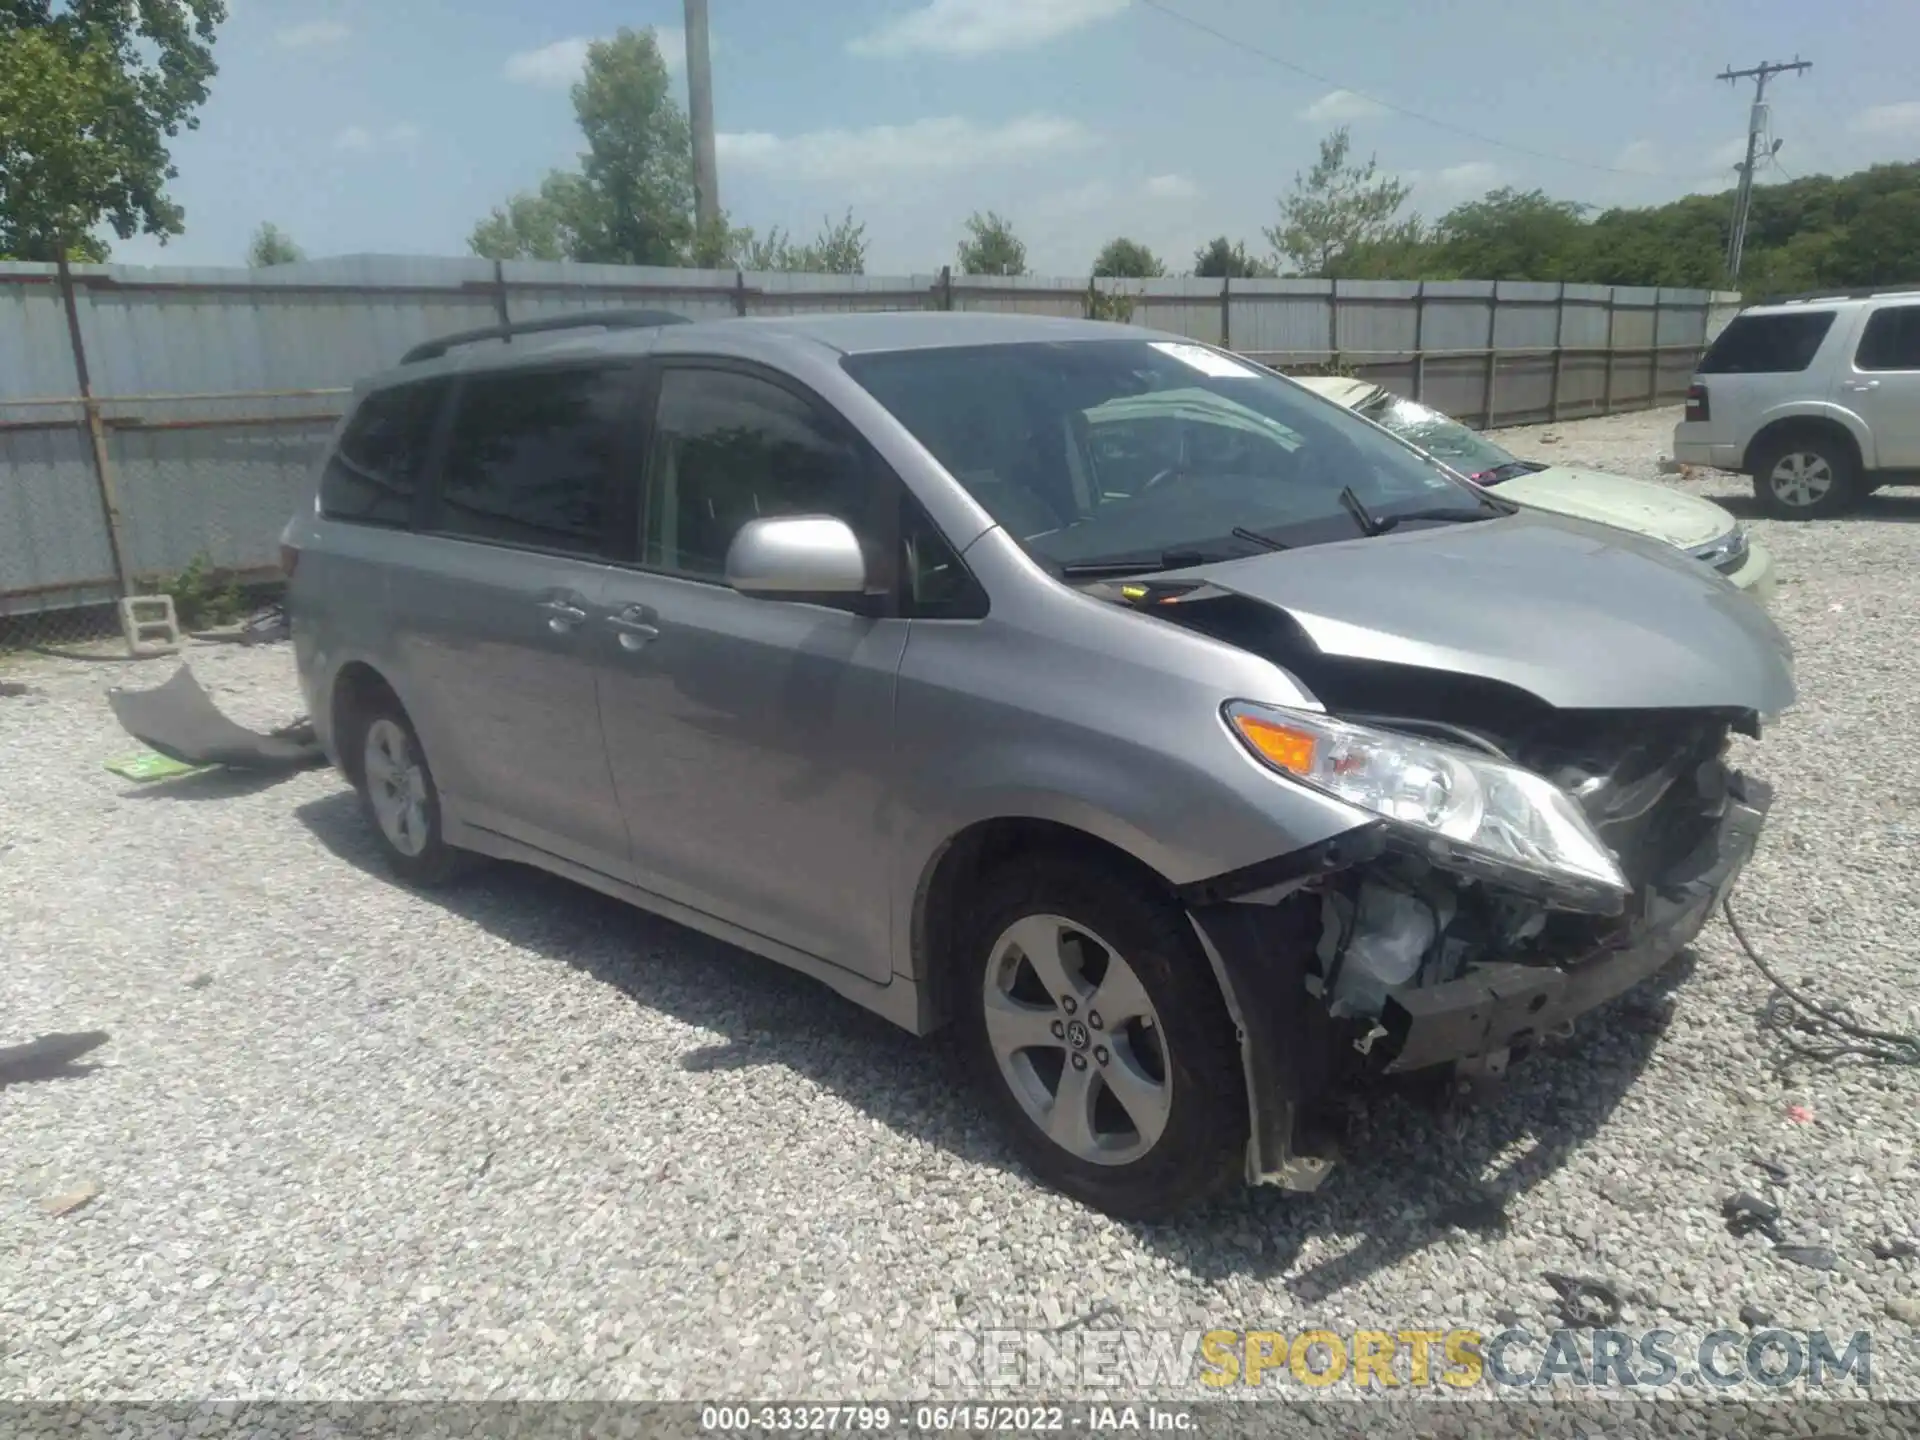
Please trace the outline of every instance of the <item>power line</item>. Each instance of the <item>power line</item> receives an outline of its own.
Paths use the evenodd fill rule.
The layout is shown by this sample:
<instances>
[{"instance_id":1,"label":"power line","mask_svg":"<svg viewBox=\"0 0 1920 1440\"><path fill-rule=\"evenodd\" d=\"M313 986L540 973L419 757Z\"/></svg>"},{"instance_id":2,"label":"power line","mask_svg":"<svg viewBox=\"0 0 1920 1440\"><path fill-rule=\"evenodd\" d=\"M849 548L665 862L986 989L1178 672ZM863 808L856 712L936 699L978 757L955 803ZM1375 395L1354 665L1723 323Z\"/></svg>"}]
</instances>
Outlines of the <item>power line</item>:
<instances>
[{"instance_id":1,"label":"power line","mask_svg":"<svg viewBox=\"0 0 1920 1440\"><path fill-rule=\"evenodd\" d=\"M1157 0L1138 0L1144 7L1298 75L1349 94L1392 112L1498 148L1575 167L1604 173L1661 179L1660 172L1628 169L1575 158L1510 142L1398 104L1342 84L1338 81L1229 34Z\"/></svg>"}]
</instances>

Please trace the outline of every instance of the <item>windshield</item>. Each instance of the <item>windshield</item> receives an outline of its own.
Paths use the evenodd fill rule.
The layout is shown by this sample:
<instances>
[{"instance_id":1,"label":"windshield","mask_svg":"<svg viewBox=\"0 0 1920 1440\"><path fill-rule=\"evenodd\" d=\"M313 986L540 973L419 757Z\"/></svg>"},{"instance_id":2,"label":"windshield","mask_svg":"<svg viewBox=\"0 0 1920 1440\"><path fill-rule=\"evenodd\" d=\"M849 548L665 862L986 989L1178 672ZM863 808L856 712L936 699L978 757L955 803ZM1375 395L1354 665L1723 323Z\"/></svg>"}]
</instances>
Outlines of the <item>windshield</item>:
<instances>
[{"instance_id":1,"label":"windshield","mask_svg":"<svg viewBox=\"0 0 1920 1440\"><path fill-rule=\"evenodd\" d=\"M1121 339L1055 343L1025 343L881 353L847 357L844 367L922 443L995 519L1039 557L1064 568L1139 563L1191 564L1310 543L1348 539L1405 520L1430 523L1488 518L1499 512L1480 493L1329 401L1220 352L1179 342Z\"/></svg>"},{"instance_id":2,"label":"windshield","mask_svg":"<svg viewBox=\"0 0 1920 1440\"><path fill-rule=\"evenodd\" d=\"M1460 422L1421 404L1386 391L1357 408L1359 413L1481 484L1495 483L1534 468Z\"/></svg>"}]
</instances>

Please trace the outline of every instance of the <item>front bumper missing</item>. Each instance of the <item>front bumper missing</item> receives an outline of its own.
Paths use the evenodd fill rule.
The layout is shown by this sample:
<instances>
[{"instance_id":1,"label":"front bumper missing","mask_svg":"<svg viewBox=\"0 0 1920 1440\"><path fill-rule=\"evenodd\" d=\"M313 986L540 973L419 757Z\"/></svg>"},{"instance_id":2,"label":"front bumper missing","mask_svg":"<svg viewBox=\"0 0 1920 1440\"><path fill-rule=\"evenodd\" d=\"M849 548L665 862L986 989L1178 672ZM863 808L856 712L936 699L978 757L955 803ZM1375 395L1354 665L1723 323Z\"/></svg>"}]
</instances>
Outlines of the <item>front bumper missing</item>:
<instances>
[{"instance_id":1,"label":"front bumper missing","mask_svg":"<svg viewBox=\"0 0 1920 1440\"><path fill-rule=\"evenodd\" d=\"M1668 875L1647 890L1642 912L1619 945L1573 966L1501 964L1483 966L1454 981L1391 993L1380 1019L1386 1034L1371 1052L1386 1058L1385 1070L1397 1073L1480 1057L1527 1044L1611 1000L1657 972L1693 940L1732 889L1754 850L1772 799L1770 786L1739 774L1730 775L1727 805L1716 828Z\"/></svg>"},{"instance_id":2,"label":"front bumper missing","mask_svg":"<svg viewBox=\"0 0 1920 1440\"><path fill-rule=\"evenodd\" d=\"M1336 1146L1303 1125L1323 1079L1334 1072L1338 1030L1305 992L1313 936L1287 932L1284 908L1271 903L1317 876L1374 858L1386 847L1382 826L1367 826L1234 879L1235 883L1193 888L1181 896L1239 1033L1246 1078L1250 1128L1245 1170L1249 1184L1315 1190L1335 1166ZM1728 776L1727 800L1717 826L1696 849L1644 895L1641 910L1621 943L1574 966L1497 964L1478 968L1459 980L1390 995L1370 1056L1392 1073L1494 1057L1557 1030L1651 976L1694 940L1751 858L1772 799L1768 785L1735 773Z\"/></svg>"}]
</instances>

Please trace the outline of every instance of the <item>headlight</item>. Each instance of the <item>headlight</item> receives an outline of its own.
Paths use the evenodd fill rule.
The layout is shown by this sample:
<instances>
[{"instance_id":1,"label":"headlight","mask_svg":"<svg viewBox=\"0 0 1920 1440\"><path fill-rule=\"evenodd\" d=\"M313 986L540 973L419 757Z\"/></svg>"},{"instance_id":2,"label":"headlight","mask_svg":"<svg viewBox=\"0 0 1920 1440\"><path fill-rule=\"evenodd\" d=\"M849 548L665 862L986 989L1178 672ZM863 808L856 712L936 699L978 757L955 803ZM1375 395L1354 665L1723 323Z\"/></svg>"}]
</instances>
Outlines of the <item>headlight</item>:
<instances>
[{"instance_id":1,"label":"headlight","mask_svg":"<svg viewBox=\"0 0 1920 1440\"><path fill-rule=\"evenodd\" d=\"M1708 565L1723 574L1733 574L1745 565L1749 555L1750 543L1745 527L1736 526L1725 534L1704 545L1694 547L1686 552L1692 557Z\"/></svg>"},{"instance_id":2,"label":"headlight","mask_svg":"<svg viewBox=\"0 0 1920 1440\"><path fill-rule=\"evenodd\" d=\"M1235 700L1224 708L1229 726L1259 761L1278 772L1387 819L1414 849L1443 865L1531 890L1546 889L1575 908L1617 911L1630 888L1616 861L1569 795L1539 775L1469 749L1333 719L1317 714Z\"/></svg>"}]
</instances>

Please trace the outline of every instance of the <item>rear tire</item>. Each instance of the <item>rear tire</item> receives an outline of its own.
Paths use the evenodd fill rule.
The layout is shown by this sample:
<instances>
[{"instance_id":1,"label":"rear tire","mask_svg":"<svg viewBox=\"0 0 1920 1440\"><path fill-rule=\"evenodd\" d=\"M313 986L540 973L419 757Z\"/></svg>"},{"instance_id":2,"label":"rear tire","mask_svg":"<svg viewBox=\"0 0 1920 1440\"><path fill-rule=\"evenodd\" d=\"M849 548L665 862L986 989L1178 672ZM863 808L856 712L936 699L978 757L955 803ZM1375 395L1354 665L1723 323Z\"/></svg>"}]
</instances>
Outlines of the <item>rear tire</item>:
<instances>
[{"instance_id":1,"label":"rear tire","mask_svg":"<svg viewBox=\"0 0 1920 1440\"><path fill-rule=\"evenodd\" d=\"M1830 518L1850 511L1862 495L1860 468L1850 446L1822 433L1790 433L1764 442L1755 454L1752 473L1756 498L1763 512L1774 519L1800 520Z\"/></svg>"},{"instance_id":2,"label":"rear tire","mask_svg":"<svg viewBox=\"0 0 1920 1440\"><path fill-rule=\"evenodd\" d=\"M418 736L402 705L389 691L372 695L356 708L345 749L365 816L389 867L400 880L420 888L432 888L455 879L470 867L471 856L446 844L443 836L439 794Z\"/></svg>"},{"instance_id":3,"label":"rear tire","mask_svg":"<svg viewBox=\"0 0 1920 1440\"><path fill-rule=\"evenodd\" d=\"M1155 1222L1203 1202L1242 1175L1247 1134L1246 1092L1238 1040L1214 976L1182 909L1105 866L1066 857L1048 857L997 870L986 879L967 908L974 917L960 952L960 1027L981 1088L1005 1124L1013 1147L1038 1179L1067 1195L1119 1219Z\"/></svg>"}]
</instances>

